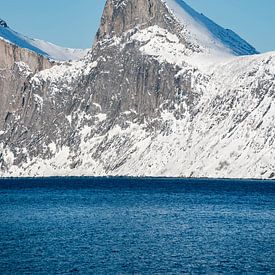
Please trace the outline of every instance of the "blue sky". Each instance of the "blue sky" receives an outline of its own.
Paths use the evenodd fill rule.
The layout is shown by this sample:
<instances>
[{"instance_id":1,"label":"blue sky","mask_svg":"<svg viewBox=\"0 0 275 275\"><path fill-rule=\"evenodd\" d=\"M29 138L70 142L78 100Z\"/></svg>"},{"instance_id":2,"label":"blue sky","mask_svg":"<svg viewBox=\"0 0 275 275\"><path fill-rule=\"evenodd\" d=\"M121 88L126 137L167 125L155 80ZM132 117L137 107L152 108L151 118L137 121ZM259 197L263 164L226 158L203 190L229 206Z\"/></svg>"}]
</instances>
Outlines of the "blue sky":
<instances>
[{"instance_id":1,"label":"blue sky","mask_svg":"<svg viewBox=\"0 0 275 275\"><path fill-rule=\"evenodd\" d=\"M82 0L78 1L72 0L48 0L44 1L36 0L0 0L1 6L0 18L6 20L10 26L17 31L30 36L46 40L66 47L87 48L91 47L94 36L98 27L105 0ZM198 11L203 13L212 19L217 23L236 32L262 52L275 50L275 0L187 0L185 1Z\"/></svg>"}]
</instances>

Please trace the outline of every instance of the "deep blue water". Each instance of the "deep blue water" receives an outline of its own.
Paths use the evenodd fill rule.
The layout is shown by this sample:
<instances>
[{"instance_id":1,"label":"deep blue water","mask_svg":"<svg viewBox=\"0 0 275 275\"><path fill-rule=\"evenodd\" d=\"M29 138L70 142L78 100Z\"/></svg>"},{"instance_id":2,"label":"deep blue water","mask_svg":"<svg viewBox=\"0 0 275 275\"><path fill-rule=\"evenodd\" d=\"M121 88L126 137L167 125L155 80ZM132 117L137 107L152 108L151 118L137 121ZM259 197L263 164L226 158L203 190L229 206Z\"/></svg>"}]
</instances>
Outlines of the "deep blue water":
<instances>
[{"instance_id":1,"label":"deep blue water","mask_svg":"<svg viewBox=\"0 0 275 275\"><path fill-rule=\"evenodd\" d=\"M83 178L0 180L0 274L66 274L70 273L89 274L134 274L223 273L275 273L275 181L189 180L171 179Z\"/></svg>"}]
</instances>

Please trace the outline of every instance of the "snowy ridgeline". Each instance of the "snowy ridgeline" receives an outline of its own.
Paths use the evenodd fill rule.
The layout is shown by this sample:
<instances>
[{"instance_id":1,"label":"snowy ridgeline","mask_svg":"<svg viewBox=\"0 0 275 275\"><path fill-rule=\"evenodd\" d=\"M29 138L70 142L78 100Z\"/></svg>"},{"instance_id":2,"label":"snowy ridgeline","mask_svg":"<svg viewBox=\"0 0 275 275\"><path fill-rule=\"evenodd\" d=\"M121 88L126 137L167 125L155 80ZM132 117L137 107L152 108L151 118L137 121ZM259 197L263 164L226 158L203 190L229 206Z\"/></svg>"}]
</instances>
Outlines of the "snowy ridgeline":
<instances>
[{"instance_id":1,"label":"snowy ridgeline","mask_svg":"<svg viewBox=\"0 0 275 275\"><path fill-rule=\"evenodd\" d=\"M236 55L249 55L258 53L254 47L249 44L238 35L231 30L225 29L214 22L202 14L199 13L186 4L183 0L163 0L172 13L177 19L181 24L185 26L187 31L186 35L189 42L195 43L199 46L201 46L211 52L215 52L218 54L226 53L227 52L232 53Z\"/></svg>"},{"instance_id":2,"label":"snowy ridgeline","mask_svg":"<svg viewBox=\"0 0 275 275\"><path fill-rule=\"evenodd\" d=\"M251 46L232 31L223 29L204 16L196 12L180 0L154 0L163 2L168 8L170 17L176 19L184 27L179 35L172 33L156 24L143 28L128 29L123 35L110 37L98 42L91 53L86 56L83 60L62 64L36 74L30 79L34 100L39 108L38 113L45 115L47 103L54 111L54 106L58 106L58 101L70 102L72 94L75 99L80 98L81 104L76 108L76 102L62 113L56 113L65 133L41 141L44 153L33 156L28 146L17 148L1 145L4 161L7 168L1 176L78 176L82 175L89 176L121 175L136 176L209 177L245 178L275 178L275 124L275 52L260 54ZM137 92L148 98L153 102L161 101L159 106L153 105L158 116L145 115L137 108L133 108L138 102L129 103L129 109L118 109L110 116L105 104L110 101L112 106L125 105L127 93L131 93L131 100L135 102L137 96L133 91L139 83L144 83ZM153 92L144 89L148 78L150 88L155 79L149 77L160 78L156 81L157 101ZM127 8L129 1L114 0L116 9ZM166 94L161 94L161 86L164 91L177 91L177 95L163 100ZM64 143L64 134L73 132L73 139L69 135L70 145ZM130 75L138 62L140 75ZM14 165L18 154L25 160L19 165ZM172 86L180 82L182 86L177 90ZM63 130L56 126L51 132ZM125 89L125 97L118 98ZM104 83L99 82L103 74ZM188 44L182 42L182 36Z\"/></svg>"},{"instance_id":3,"label":"snowy ridgeline","mask_svg":"<svg viewBox=\"0 0 275 275\"><path fill-rule=\"evenodd\" d=\"M5 21L0 19L0 38L19 47L27 49L54 60L59 61L77 60L83 58L87 53L89 49L78 49L64 48L56 45L49 42L37 39L33 39L18 33L13 30L9 28Z\"/></svg>"}]
</instances>

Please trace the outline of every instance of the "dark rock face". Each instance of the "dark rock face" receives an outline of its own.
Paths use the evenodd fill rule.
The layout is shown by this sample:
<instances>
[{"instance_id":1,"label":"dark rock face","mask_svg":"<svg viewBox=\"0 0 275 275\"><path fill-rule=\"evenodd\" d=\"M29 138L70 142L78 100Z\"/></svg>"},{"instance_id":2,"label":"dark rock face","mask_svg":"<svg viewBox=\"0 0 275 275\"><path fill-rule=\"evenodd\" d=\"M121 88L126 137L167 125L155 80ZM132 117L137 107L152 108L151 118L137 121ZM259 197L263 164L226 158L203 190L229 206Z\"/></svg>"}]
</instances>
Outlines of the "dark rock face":
<instances>
[{"instance_id":1,"label":"dark rock face","mask_svg":"<svg viewBox=\"0 0 275 275\"><path fill-rule=\"evenodd\" d=\"M189 44L180 33L183 28L183 26L179 24L169 12L167 8L162 1L158 0L117 0L115 1L107 1L105 7L101 21L101 24L97 33L96 38L96 43L105 39L109 39L115 36L120 37L128 31L136 28L140 29L144 29L150 26L156 25L164 29L167 29L170 33L178 35L182 41L188 48Z\"/></svg>"},{"instance_id":2,"label":"dark rock face","mask_svg":"<svg viewBox=\"0 0 275 275\"><path fill-rule=\"evenodd\" d=\"M7 28L8 26L6 22L4 20L0 19L0 26Z\"/></svg>"},{"instance_id":3,"label":"dark rock face","mask_svg":"<svg viewBox=\"0 0 275 275\"><path fill-rule=\"evenodd\" d=\"M31 76L39 71L52 67L54 64L47 59L30 51L23 49L11 44L4 41L0 40L0 91L1 104L0 113L0 130L3 130L4 124L9 125L12 114L22 107L26 103L24 97L24 93L27 88L29 80Z\"/></svg>"},{"instance_id":4,"label":"dark rock face","mask_svg":"<svg viewBox=\"0 0 275 275\"><path fill-rule=\"evenodd\" d=\"M127 31L134 29L136 27L145 28L152 25L157 24L163 27L167 27L169 19L163 16L169 14L161 1L147 0L138 0L126 1L120 0L122 1L107 1L102 18L100 27L97 34L97 40L99 41L105 38L110 38L114 36L120 36Z\"/></svg>"}]
</instances>

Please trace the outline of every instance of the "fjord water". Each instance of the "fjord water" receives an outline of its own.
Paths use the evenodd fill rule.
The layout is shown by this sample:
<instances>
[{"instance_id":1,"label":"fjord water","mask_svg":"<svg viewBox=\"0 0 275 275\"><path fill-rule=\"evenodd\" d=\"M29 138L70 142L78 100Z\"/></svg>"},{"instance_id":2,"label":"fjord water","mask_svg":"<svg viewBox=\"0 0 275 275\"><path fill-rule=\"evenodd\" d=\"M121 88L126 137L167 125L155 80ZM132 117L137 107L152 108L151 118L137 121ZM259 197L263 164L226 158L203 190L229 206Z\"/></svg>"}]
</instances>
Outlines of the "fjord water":
<instances>
[{"instance_id":1,"label":"fjord water","mask_svg":"<svg viewBox=\"0 0 275 275\"><path fill-rule=\"evenodd\" d=\"M52 178L48 179L30 179L0 180L0 274L65 274L69 273L90 274L127 274L131 273L148 274L161 273L165 274L188 273L238 273L242 272L265 273L274 273L275 221L275 182L264 181L167 179L93 178Z\"/></svg>"}]
</instances>

